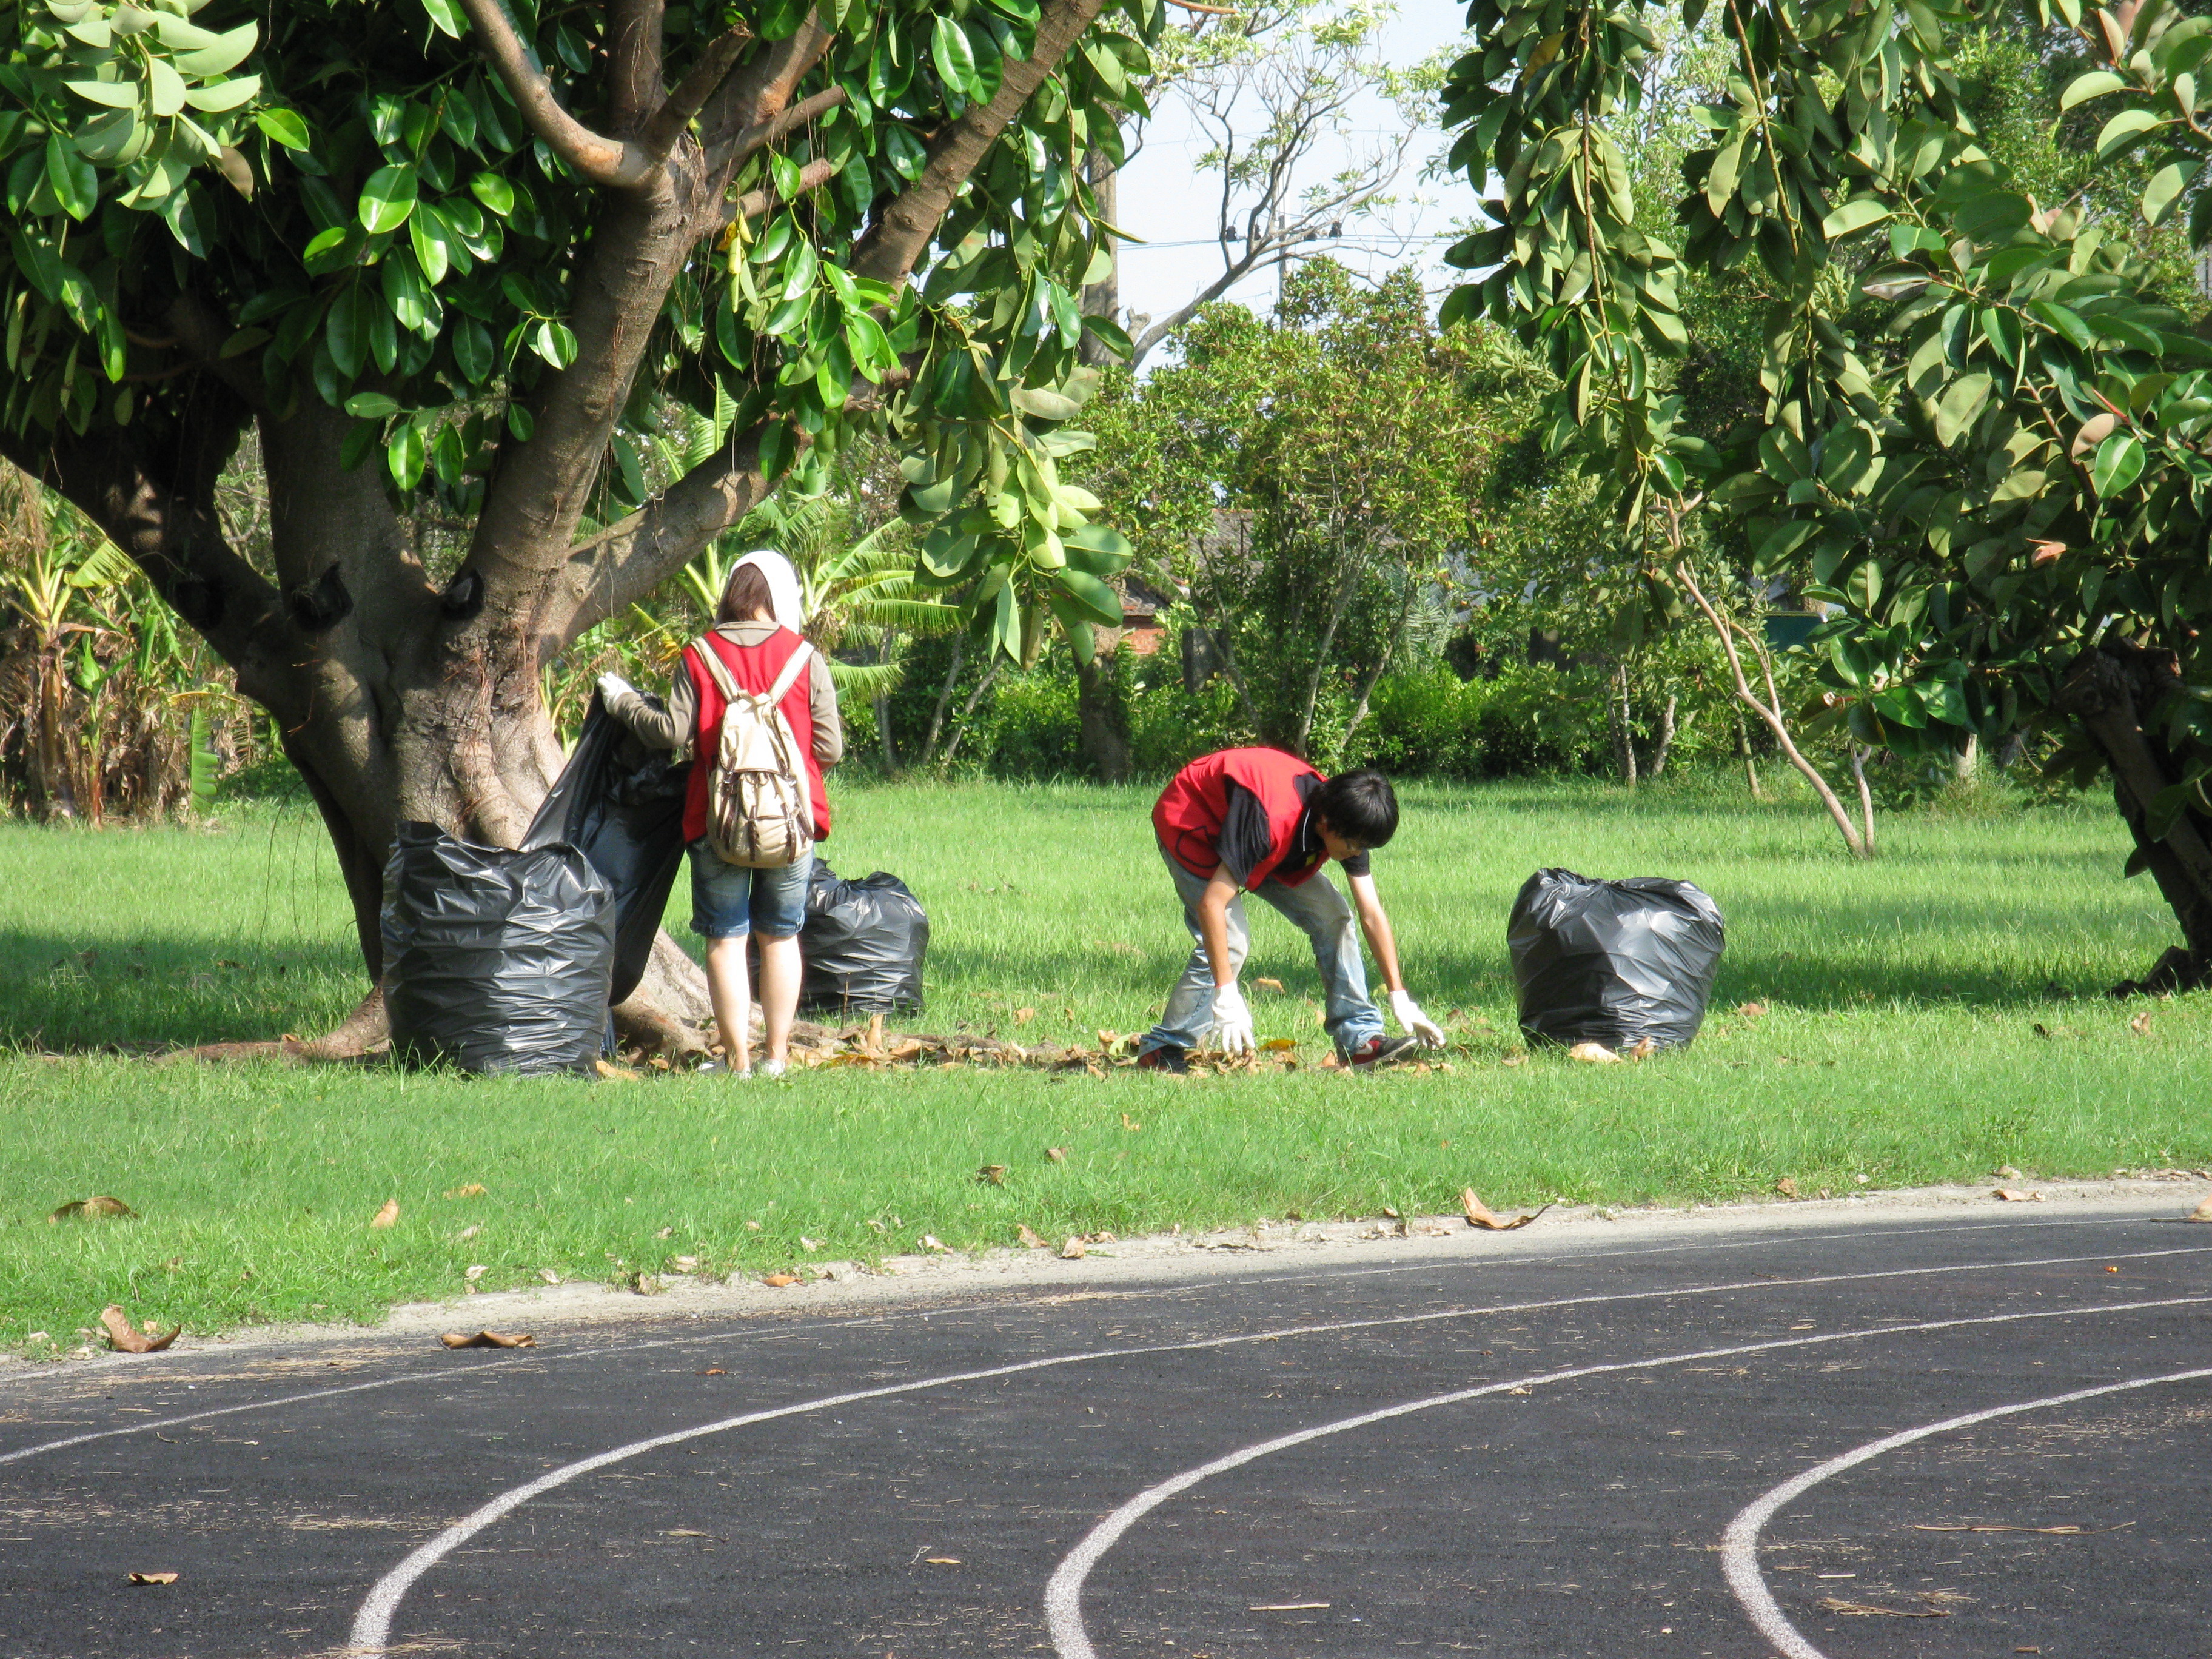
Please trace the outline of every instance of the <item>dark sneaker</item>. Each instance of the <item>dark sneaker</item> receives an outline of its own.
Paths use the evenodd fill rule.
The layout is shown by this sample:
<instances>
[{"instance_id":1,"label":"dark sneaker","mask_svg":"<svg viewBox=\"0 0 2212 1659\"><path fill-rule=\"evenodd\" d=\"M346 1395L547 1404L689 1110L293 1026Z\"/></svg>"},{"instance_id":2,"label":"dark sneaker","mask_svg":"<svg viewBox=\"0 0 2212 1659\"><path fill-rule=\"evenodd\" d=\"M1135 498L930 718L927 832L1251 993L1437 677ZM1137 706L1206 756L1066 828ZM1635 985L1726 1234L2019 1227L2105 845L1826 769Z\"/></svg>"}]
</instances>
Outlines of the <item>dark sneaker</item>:
<instances>
[{"instance_id":1,"label":"dark sneaker","mask_svg":"<svg viewBox=\"0 0 2212 1659\"><path fill-rule=\"evenodd\" d=\"M1164 1045L1143 1052L1136 1058L1135 1066L1140 1069L1152 1069L1175 1074L1187 1074L1189 1069L1189 1049L1174 1045Z\"/></svg>"},{"instance_id":2,"label":"dark sneaker","mask_svg":"<svg viewBox=\"0 0 2212 1659\"><path fill-rule=\"evenodd\" d=\"M1346 1066L1357 1070L1373 1069L1401 1062L1412 1057L1420 1048L1419 1039L1411 1036L1377 1036L1351 1049L1338 1049L1339 1058Z\"/></svg>"}]
</instances>

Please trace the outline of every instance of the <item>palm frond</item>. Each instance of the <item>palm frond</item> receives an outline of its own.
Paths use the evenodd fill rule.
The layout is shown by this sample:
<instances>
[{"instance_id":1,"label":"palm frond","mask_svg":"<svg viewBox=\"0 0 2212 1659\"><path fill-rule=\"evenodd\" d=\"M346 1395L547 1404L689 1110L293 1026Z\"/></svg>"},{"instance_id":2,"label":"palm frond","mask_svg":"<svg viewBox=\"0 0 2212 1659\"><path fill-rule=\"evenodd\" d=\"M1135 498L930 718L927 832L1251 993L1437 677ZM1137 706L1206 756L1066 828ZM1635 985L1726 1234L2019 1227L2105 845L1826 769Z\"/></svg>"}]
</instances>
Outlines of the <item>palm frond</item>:
<instances>
[{"instance_id":1,"label":"palm frond","mask_svg":"<svg viewBox=\"0 0 2212 1659\"><path fill-rule=\"evenodd\" d=\"M832 683L841 696L856 696L872 698L894 692L902 682L907 665L901 661L875 664L856 665L830 659Z\"/></svg>"}]
</instances>

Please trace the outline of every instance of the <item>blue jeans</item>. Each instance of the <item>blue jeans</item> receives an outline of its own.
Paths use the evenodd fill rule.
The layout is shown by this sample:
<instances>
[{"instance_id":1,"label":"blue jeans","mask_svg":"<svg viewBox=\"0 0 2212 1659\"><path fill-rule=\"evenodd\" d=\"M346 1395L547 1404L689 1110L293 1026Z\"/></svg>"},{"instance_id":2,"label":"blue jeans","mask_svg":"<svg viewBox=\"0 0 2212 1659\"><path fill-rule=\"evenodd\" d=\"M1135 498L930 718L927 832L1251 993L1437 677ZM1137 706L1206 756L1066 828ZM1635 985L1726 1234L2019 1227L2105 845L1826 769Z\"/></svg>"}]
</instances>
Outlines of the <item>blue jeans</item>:
<instances>
[{"instance_id":1,"label":"blue jeans","mask_svg":"<svg viewBox=\"0 0 2212 1659\"><path fill-rule=\"evenodd\" d=\"M1350 904L1325 872L1318 872L1295 887L1271 878L1250 892L1297 925L1311 942L1326 997L1323 1023L1339 1048L1348 1050L1384 1033L1382 1017L1369 998L1361 944ZM1208 882L1184 868L1161 849L1183 908L1185 923L1197 945L1168 1000L1161 1019L1139 1042L1139 1053L1166 1047L1196 1048L1211 1024L1214 975L1206 954L1197 908ZM1240 972L1250 946L1242 892L1228 904L1224 920L1231 966Z\"/></svg>"},{"instance_id":2,"label":"blue jeans","mask_svg":"<svg viewBox=\"0 0 2212 1659\"><path fill-rule=\"evenodd\" d=\"M744 937L756 930L765 938L781 939L798 935L805 921L813 860L811 852L781 869L760 869L731 865L720 860L703 837L690 845L693 899L692 931L710 940Z\"/></svg>"}]
</instances>

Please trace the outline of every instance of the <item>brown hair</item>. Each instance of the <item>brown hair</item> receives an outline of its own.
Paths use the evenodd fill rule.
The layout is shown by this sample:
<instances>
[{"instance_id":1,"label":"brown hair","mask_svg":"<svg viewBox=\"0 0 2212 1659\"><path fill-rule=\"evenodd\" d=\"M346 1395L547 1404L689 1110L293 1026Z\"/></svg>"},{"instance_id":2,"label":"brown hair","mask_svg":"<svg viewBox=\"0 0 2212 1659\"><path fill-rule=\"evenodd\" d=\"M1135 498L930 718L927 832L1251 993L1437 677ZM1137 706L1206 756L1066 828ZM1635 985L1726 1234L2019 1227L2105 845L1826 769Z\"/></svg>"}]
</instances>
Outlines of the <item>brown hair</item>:
<instances>
[{"instance_id":1,"label":"brown hair","mask_svg":"<svg viewBox=\"0 0 2212 1659\"><path fill-rule=\"evenodd\" d=\"M744 564L733 570L726 584L717 609L715 619L719 624L774 618L773 598L767 577L757 565Z\"/></svg>"}]
</instances>

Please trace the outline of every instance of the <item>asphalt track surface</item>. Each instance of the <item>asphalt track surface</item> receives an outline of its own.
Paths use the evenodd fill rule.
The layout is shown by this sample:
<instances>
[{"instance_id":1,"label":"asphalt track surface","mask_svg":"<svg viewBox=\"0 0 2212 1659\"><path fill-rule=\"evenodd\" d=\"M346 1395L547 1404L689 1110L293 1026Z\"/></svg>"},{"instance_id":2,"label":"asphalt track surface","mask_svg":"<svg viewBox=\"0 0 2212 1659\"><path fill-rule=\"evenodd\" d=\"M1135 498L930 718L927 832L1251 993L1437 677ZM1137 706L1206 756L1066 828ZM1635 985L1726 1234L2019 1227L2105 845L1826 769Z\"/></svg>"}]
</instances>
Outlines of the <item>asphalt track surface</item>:
<instances>
[{"instance_id":1,"label":"asphalt track surface","mask_svg":"<svg viewBox=\"0 0 2212 1659\"><path fill-rule=\"evenodd\" d=\"M2160 1221L2144 1213L2016 1218L1978 1213L1632 1242L1516 1235L1514 1249L1042 1293L1024 1290L821 1318L796 1310L553 1333L536 1351L449 1352L419 1337L267 1354L179 1353L31 1377L0 1389L0 1655L108 1656L796 1654L913 1659L1041 1652L1071 1659L1376 1659L1385 1655L1901 1656L2012 1655L2200 1659L2212 1651L2212 1237ZM178 1573L166 1589L128 1584L145 1571Z\"/></svg>"}]
</instances>

